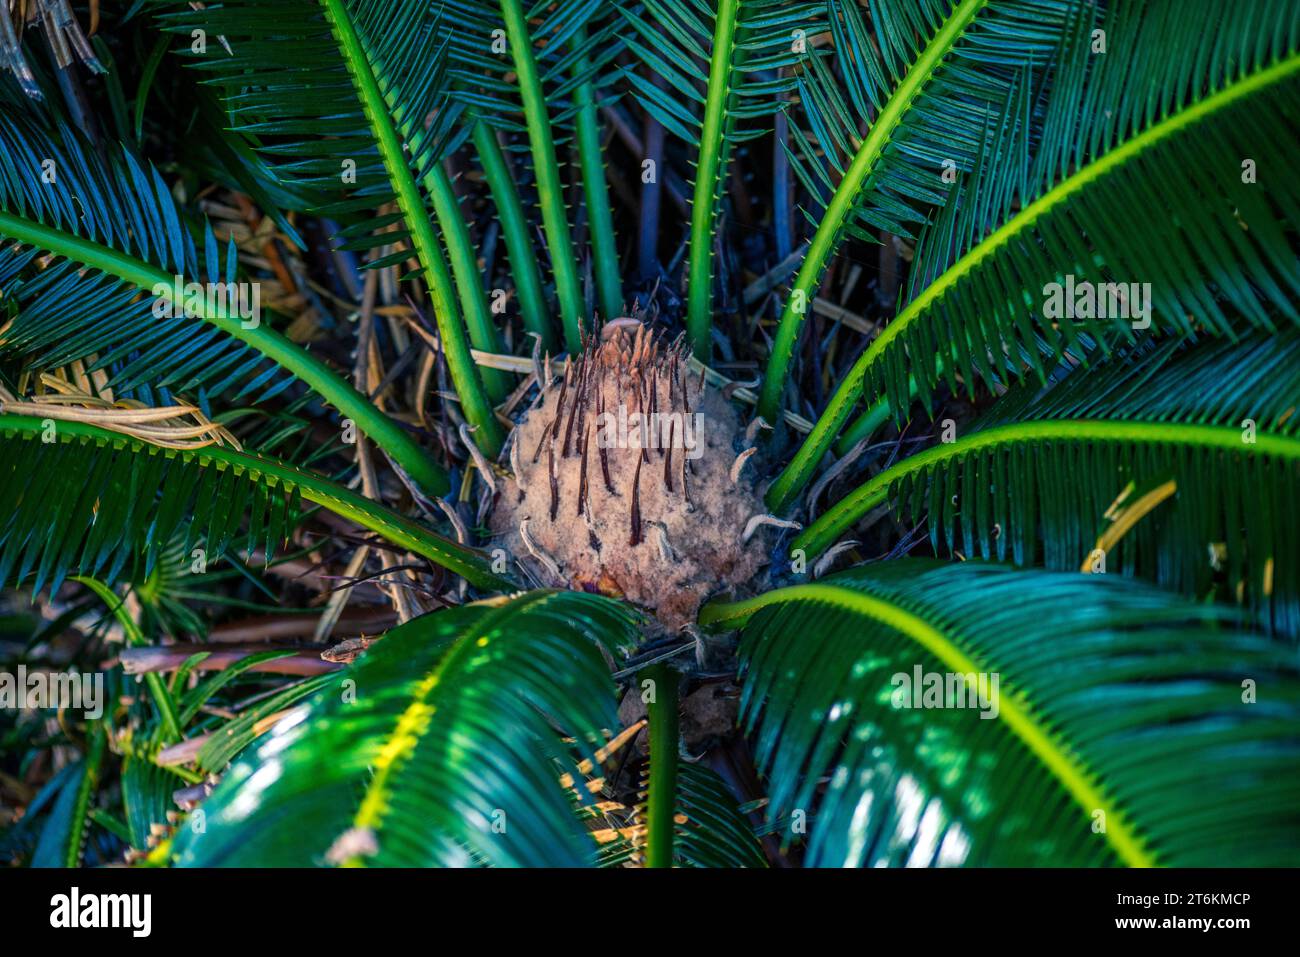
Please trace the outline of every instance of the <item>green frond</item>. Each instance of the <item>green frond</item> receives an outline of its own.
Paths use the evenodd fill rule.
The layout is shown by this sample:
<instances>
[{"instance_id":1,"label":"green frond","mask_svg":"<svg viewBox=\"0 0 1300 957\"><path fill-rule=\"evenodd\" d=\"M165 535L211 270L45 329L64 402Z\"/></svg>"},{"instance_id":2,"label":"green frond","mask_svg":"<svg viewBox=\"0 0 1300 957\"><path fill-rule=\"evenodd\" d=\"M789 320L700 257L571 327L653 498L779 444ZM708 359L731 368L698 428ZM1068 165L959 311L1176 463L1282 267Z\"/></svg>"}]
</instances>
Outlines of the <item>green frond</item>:
<instances>
[{"instance_id":1,"label":"green frond","mask_svg":"<svg viewBox=\"0 0 1300 957\"><path fill-rule=\"evenodd\" d=\"M575 120L579 158L589 230L598 305L606 321L622 316L624 309L621 274L606 172L598 110L598 92L593 79L586 79L574 90L578 108ZM590 57L583 57L574 64L575 73L581 76L589 71ZM585 28L575 35L575 41L582 45L586 39Z\"/></svg>"},{"instance_id":2,"label":"green frond","mask_svg":"<svg viewBox=\"0 0 1300 957\"><path fill-rule=\"evenodd\" d=\"M1106 369L1079 368L1041 396L1012 393L969 433L900 461L860 486L804 530L791 545L818 555L868 510L889 502L913 525L926 515L934 547L1059 569L1089 568L1145 577L1197 598L1216 597L1245 605L1266 628L1293 638L1300 634L1300 534L1292 503L1300 493L1300 429L1294 409L1300 390L1300 332L1254 336L1237 345L1210 341L1179 350L1176 343L1136 353Z\"/></svg>"},{"instance_id":3,"label":"green frond","mask_svg":"<svg viewBox=\"0 0 1300 957\"><path fill-rule=\"evenodd\" d=\"M169 30L187 37L197 28L214 40L201 52L180 51L220 89L233 127L248 139L277 174L298 188L315 194L314 211L352 220L341 235L349 249L368 249L408 240L422 268L452 379L468 420L478 428L474 438L489 456L499 453L503 436L469 347L501 352L499 334L490 321L480 276L465 267L473 259L459 208L446 200L451 186L441 160L469 135L458 119L462 108L448 97L446 35L433 9L419 0L291 0L271 6L246 0L226 0L222 3L158 14ZM372 261L372 268L405 261L411 254L402 250ZM396 214L374 212L395 203ZM472 307L462 315L457 296ZM175 8L171 0L157 0L165 8ZM448 255L457 269L454 285ZM494 374L494 389L505 384Z\"/></svg>"},{"instance_id":4,"label":"green frond","mask_svg":"<svg viewBox=\"0 0 1300 957\"><path fill-rule=\"evenodd\" d=\"M576 137L592 235L592 249L599 304L607 320L621 313L622 297L597 132L596 95L616 75L614 61L622 49L614 13L618 5L604 0L575 0L527 5L517 0L449 0L443 11L448 23L453 99L473 112L475 119L503 131L524 135L531 160L536 197L568 351L576 353L590 324L579 279L561 178L558 146ZM500 179L492 188L499 208L513 204ZM515 241L511 249L513 259L527 262L522 243ZM486 168L494 159L490 155L481 157Z\"/></svg>"},{"instance_id":5,"label":"green frond","mask_svg":"<svg viewBox=\"0 0 1300 957\"><path fill-rule=\"evenodd\" d=\"M786 96L796 89L795 70L807 61L815 39L827 30L823 3L784 3L777 0L728 0L713 10L689 0L642 0L638 4L621 8L625 41L637 62L623 71L637 101L669 131L701 154L725 151L727 145L752 141L767 132L761 123L786 107ZM720 197L719 172L710 177L704 196ZM666 81L665 88L657 87L636 70L637 66Z\"/></svg>"},{"instance_id":6,"label":"green frond","mask_svg":"<svg viewBox=\"0 0 1300 957\"><path fill-rule=\"evenodd\" d=\"M679 772L681 766L679 720L679 688L682 675L667 662L658 662L639 672L637 677L642 686L651 688L647 706L648 732L648 764L644 772L644 800L639 808L645 829L644 844L644 863L647 868L666 868L672 866L674 857Z\"/></svg>"},{"instance_id":7,"label":"green frond","mask_svg":"<svg viewBox=\"0 0 1300 957\"><path fill-rule=\"evenodd\" d=\"M165 683L161 674L152 671L142 677L154 701L158 719L153 731L152 742L158 744L167 744L179 741L183 735L174 695ZM148 641L127 608L125 599L119 597L111 587L100 579L83 575L72 577L106 606L109 614L122 629L128 647L144 646Z\"/></svg>"},{"instance_id":8,"label":"green frond","mask_svg":"<svg viewBox=\"0 0 1300 957\"><path fill-rule=\"evenodd\" d=\"M91 802L98 788L102 763L107 749L105 724L102 720L93 722L88 730L89 738L85 757L76 763L70 776L62 786L54 803L49 818L43 827L32 857L31 867L48 867L74 868L81 864Z\"/></svg>"},{"instance_id":9,"label":"green frond","mask_svg":"<svg viewBox=\"0 0 1300 957\"><path fill-rule=\"evenodd\" d=\"M1300 429L1300 419L1293 410L1300 395L1300 330L1287 329L1274 333L1245 333L1235 340L1204 338L1196 341L1146 338L1121 351L1110 361L1103 363L1100 346L1080 360L1062 363L1042 386L1031 380L1014 386L997 399L977 422L979 429L1030 419L1102 418L1220 425L1240 429L1247 418L1258 425L1259 432L1295 437Z\"/></svg>"},{"instance_id":10,"label":"green frond","mask_svg":"<svg viewBox=\"0 0 1300 957\"><path fill-rule=\"evenodd\" d=\"M236 762L204 805L206 825L201 834L182 827L174 849L181 866L249 865L312 866L332 862L386 866L470 865L523 866L577 866L594 864L596 853L559 777L576 771L576 761L555 761L566 735L586 757L616 724L615 687L601 650L616 651L633 640L636 626L623 605L595 595L543 591L428 614L388 633L355 664L277 725L255 751Z\"/></svg>"},{"instance_id":11,"label":"green frond","mask_svg":"<svg viewBox=\"0 0 1300 957\"><path fill-rule=\"evenodd\" d=\"M1006 566L905 559L870 565L732 605L706 607L705 618L730 626L747 620L740 645L746 674L741 716L770 786L772 819L803 811L809 825L805 863L814 866L1072 866L1133 865L1216 866L1228 856L1241 866L1294 865L1299 858L1300 673L1274 643L1236 630L1225 612L1118 578L1017 570Z\"/></svg>"},{"instance_id":12,"label":"green frond","mask_svg":"<svg viewBox=\"0 0 1300 957\"><path fill-rule=\"evenodd\" d=\"M68 574L77 573L112 582L127 574L137 582L150 574L160 554L181 540L185 551L201 539L208 554L217 555L237 543L249 551L261 547L268 556L285 541L306 500L322 506L486 588L509 588L511 583L492 573L485 557L327 479L271 459L217 446L191 450L165 449L122 434L86 424L0 414L0 517L0 582L12 585L33 576L33 590L55 589Z\"/></svg>"},{"instance_id":13,"label":"green frond","mask_svg":"<svg viewBox=\"0 0 1300 957\"><path fill-rule=\"evenodd\" d=\"M481 119L474 123L472 137L497 213L507 251L511 275L518 299L519 309L525 328L539 337L544 353L555 354L559 352L550 317L550 309L542 282L541 272L532 238L532 226L526 211L504 150L497 138L497 131Z\"/></svg>"},{"instance_id":14,"label":"green frond","mask_svg":"<svg viewBox=\"0 0 1300 957\"><path fill-rule=\"evenodd\" d=\"M110 369L113 382L127 390L145 386L268 397L298 378L380 444L424 489L437 494L448 488L447 478L412 438L316 357L273 330L254 305L255 282L234 289L236 258L233 244L222 253L209 225L204 223L202 256L171 192L155 169L146 170L127 150L105 146L106 160L66 127L53 134L15 115L0 115L0 149L15 159L11 171L0 178L0 253L0 293L18 314L0 330L0 354L20 357L41 368L61 367L75 359L91 360L88 367Z\"/></svg>"},{"instance_id":15,"label":"green frond","mask_svg":"<svg viewBox=\"0 0 1300 957\"><path fill-rule=\"evenodd\" d=\"M904 304L944 272L954 261L1011 218L1016 206L1027 206L1100 157L1117 150L1168 119L1191 111L1180 124L1201 122L1196 105L1286 58L1296 48L1299 28L1289 6L1276 0L1213 0L1204 13L1216 25L1213 31L1188 18L1183 4L1166 0L1138 0L1082 7L1062 35L1050 69L1051 89L1042 102L1041 135L1028 166L1010 190L995 165L981 164L972 168L961 189L947 197L920 243ZM1214 113L1254 90L1248 88L1213 106ZM1145 150L1179 128L1175 127L1141 144ZM1159 58L1145 55L1156 44L1162 52Z\"/></svg>"},{"instance_id":16,"label":"green frond","mask_svg":"<svg viewBox=\"0 0 1300 957\"><path fill-rule=\"evenodd\" d=\"M1296 323L1300 283L1286 239L1300 205L1300 189L1286 176L1263 187L1243 180L1242 156L1268 170L1289 154L1288 117L1300 115L1300 51L1287 60L1253 73L1157 124L1052 187L927 285L898 315L863 360L864 390L874 396L887 395L900 417L909 400L900 379L904 365L915 375L924 402L941 376L925 350L937 342L952 342L956 354L943 371L954 391L960 375L971 393L977 379L991 380L990 353L1009 378L1025 374L1022 366L1005 360L1027 334L1046 336L1058 356L1079 329L1103 323L1046 314L1044 286L1073 276L1075 285L1124 288L1138 280L1150 286L1149 319L1162 333L1186 334L1193 326L1229 336L1238 316L1256 327L1274 329L1272 312ZM1139 234L1131 225L1132 210L1163 208ZM1137 319L1124 314L1107 318L1122 331ZM993 303L976 318L965 303Z\"/></svg>"},{"instance_id":17,"label":"green frond","mask_svg":"<svg viewBox=\"0 0 1300 957\"><path fill-rule=\"evenodd\" d=\"M798 80L798 106L790 159L794 170L819 205L806 213L816 228L824 208L871 139L877 141L877 156L840 224L845 235L876 242L875 229L910 238L932 208L948 200L949 185L943 174L982 168L1003 184L1022 180L1036 123L1034 94L1060 33L1077 13L1074 1L1028 0L958 3L942 0L918 3L877 2L869 5L881 46L873 45L862 7L850 1L828 0L827 11L831 45L820 49ZM898 93L915 98L900 109ZM870 122L866 140L859 134L859 125ZM916 42L933 36L929 46Z\"/></svg>"},{"instance_id":18,"label":"green frond","mask_svg":"<svg viewBox=\"0 0 1300 957\"><path fill-rule=\"evenodd\" d=\"M226 0L195 10L172 0L151 0L160 26L180 39L175 52L220 95L232 130L241 134L281 180L303 191L311 209L351 220L350 238L370 235L376 225L356 220L358 211L369 212L400 200L400 170L391 170L384 128L391 127L411 175L428 170L459 142L455 121L460 111L447 101L446 36L428 5L404 0L382 3L359 0L285 0L272 6L243 0ZM375 81L378 96L368 99L358 69ZM205 42L201 52L193 49L192 32L202 29ZM389 243L409 234L402 229L387 233ZM436 114L439 120L426 132L426 118Z\"/></svg>"},{"instance_id":19,"label":"green frond","mask_svg":"<svg viewBox=\"0 0 1300 957\"><path fill-rule=\"evenodd\" d=\"M766 865L753 828L722 779L706 767L686 762L681 765L678 774L678 806L686 821L677 825L674 843L675 866L741 868L762 868Z\"/></svg>"},{"instance_id":20,"label":"green frond","mask_svg":"<svg viewBox=\"0 0 1300 957\"><path fill-rule=\"evenodd\" d=\"M195 762L198 768L206 774L219 774L250 745L266 732L258 730L258 725L266 719L307 699L328 687L333 688L338 679L338 674L326 673L294 682L253 705L229 720L215 727L211 736L201 747Z\"/></svg>"},{"instance_id":21,"label":"green frond","mask_svg":"<svg viewBox=\"0 0 1300 957\"><path fill-rule=\"evenodd\" d=\"M799 330L827 262L847 235L870 240L876 228L903 236L947 195L945 173L967 171L980 163L1012 182L1025 175L1028 147L1036 135L1034 98L1066 26L1077 16L1080 0L877 0L871 7L885 42L879 51L871 44L855 4L836 4L833 9L839 68L853 79L843 85L856 105L851 107L832 71L816 64L802 76L799 105L810 131L796 138L792 157L804 183L815 196L826 196L809 249L791 287L769 361L757 412L769 421L776 421ZM866 136L859 137L856 124L870 119ZM999 150L990 156L989 142Z\"/></svg>"},{"instance_id":22,"label":"green frond","mask_svg":"<svg viewBox=\"0 0 1300 957\"><path fill-rule=\"evenodd\" d=\"M0 236L10 241L0 246L0 292L16 309L15 319L0 331L0 347L6 355L23 357L30 368L46 370L89 358L88 370L107 369L110 386L126 392L145 384L181 392L231 393L263 401L294 381L251 343L240 341L240 318L213 316L206 329L184 310L156 311L155 284L168 290L162 298L171 300L177 274L186 282L236 283L234 244L221 248L207 223L201 226L202 248L198 248L171 193L155 168L142 166L127 149L109 149L102 156L66 127L53 135L16 113L0 115L0 148L10 161L0 181ZM42 268L43 256L60 257Z\"/></svg>"},{"instance_id":23,"label":"green frond","mask_svg":"<svg viewBox=\"0 0 1300 957\"><path fill-rule=\"evenodd\" d=\"M896 417L903 418L915 393L927 403L942 377L953 388L1043 372L1039 350L1027 348L1028 342L1046 342L1049 355L1058 356L1086 330L1131 338L1133 321L1176 335L1197 327L1228 336L1241 320L1271 330L1275 315L1296 323L1300 282L1288 244L1300 209L1300 188L1290 176L1259 178L1259 171L1285 167L1300 110L1300 31L1289 5L1275 0L1223 1L1211 32L1183 14L1181 4L1153 1L1117 5L1101 23L1109 46L1106 53L1093 53L1085 21L1066 45L1044 113L1041 143L1014 190L1004 188L1002 171L985 163L960 186L922 237L904 306L841 382L807 441L772 488L768 503L780 509L806 481L860 398L888 398ZM1114 305L1096 319L1049 313L1050 283L1064 286L1067 276L1110 297L1117 288L1136 307L1130 283L1148 291L1142 318ZM1132 228L1135 211L1154 211L1141 230ZM1159 44L1159 59L1140 55Z\"/></svg>"},{"instance_id":24,"label":"green frond","mask_svg":"<svg viewBox=\"0 0 1300 957\"><path fill-rule=\"evenodd\" d=\"M545 3L519 4L518 9L526 23L538 81L544 90L550 124L559 143L568 142L574 134L582 102L575 96L584 84L604 89L619 75L615 60L625 47L619 14L623 0L551 0ZM510 46L505 5L499 0L447 0L439 5L449 32L449 70L454 83L452 96L492 127L512 133L528 133L523 89Z\"/></svg>"},{"instance_id":25,"label":"green frond","mask_svg":"<svg viewBox=\"0 0 1300 957\"><path fill-rule=\"evenodd\" d=\"M822 3L790 3L785 0L723 0L714 8L684 0L643 0L636 8L623 9L628 47L650 74L664 82L657 84L630 67L624 73L639 103L666 128L695 149L696 169L691 215L687 326L696 357L707 364L711 350L710 332L713 312L714 238L733 147L764 134L762 122L783 109L796 83L794 71L806 61L814 39L827 30ZM708 63L707 74L701 75L698 62Z\"/></svg>"},{"instance_id":26,"label":"green frond","mask_svg":"<svg viewBox=\"0 0 1300 957\"><path fill-rule=\"evenodd\" d=\"M175 809L174 792L186 786L186 781L168 769L161 767L144 757L131 755L124 758L121 774L122 794L131 847L143 851L148 848L154 825L164 826L168 824L167 813Z\"/></svg>"},{"instance_id":27,"label":"green frond","mask_svg":"<svg viewBox=\"0 0 1300 957\"><path fill-rule=\"evenodd\" d=\"M566 346L570 353L576 353L589 329L578 281L576 259L571 242L570 228L561 181L544 75L535 50L540 34L547 34L547 30L531 31L520 0L500 0L500 9L511 56L518 79L518 90L532 158L539 206L556 289L559 309L564 325ZM548 44L560 45L559 37L552 35Z\"/></svg>"},{"instance_id":28,"label":"green frond","mask_svg":"<svg viewBox=\"0 0 1300 957\"><path fill-rule=\"evenodd\" d=\"M47 827L67 828L67 812L62 813L63 823L54 824L56 803L74 777L83 771L84 765L78 761L66 765L48 779L29 803L22 818L14 825L0 832L0 852L14 859L31 858ZM58 850L67 843L63 835L53 842L52 852L46 856L50 866L60 866Z\"/></svg>"}]
</instances>

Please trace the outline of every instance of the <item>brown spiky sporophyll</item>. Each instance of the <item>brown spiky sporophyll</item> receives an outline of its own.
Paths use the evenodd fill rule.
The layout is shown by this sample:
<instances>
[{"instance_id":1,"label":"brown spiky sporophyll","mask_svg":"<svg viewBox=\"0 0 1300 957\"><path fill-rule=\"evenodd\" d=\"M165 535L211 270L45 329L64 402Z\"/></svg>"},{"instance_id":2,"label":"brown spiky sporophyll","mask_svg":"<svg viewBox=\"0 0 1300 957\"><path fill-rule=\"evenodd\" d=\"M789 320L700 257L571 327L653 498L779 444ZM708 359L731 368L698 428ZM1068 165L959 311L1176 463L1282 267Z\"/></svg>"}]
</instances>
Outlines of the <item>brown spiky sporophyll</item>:
<instances>
[{"instance_id":1,"label":"brown spiky sporophyll","mask_svg":"<svg viewBox=\"0 0 1300 957\"><path fill-rule=\"evenodd\" d=\"M739 587L751 591L766 560L761 537L745 534L752 516L763 513L761 498L750 479L753 469L731 473L745 435L734 406L690 371L684 339L667 345L645 325L634 321L607 324L540 394L509 439L513 475L498 499L490 522L511 553L521 557L542 585L584 590L629 600L652 611L667 628L677 630L693 621L701 603L710 594Z\"/></svg>"}]
</instances>

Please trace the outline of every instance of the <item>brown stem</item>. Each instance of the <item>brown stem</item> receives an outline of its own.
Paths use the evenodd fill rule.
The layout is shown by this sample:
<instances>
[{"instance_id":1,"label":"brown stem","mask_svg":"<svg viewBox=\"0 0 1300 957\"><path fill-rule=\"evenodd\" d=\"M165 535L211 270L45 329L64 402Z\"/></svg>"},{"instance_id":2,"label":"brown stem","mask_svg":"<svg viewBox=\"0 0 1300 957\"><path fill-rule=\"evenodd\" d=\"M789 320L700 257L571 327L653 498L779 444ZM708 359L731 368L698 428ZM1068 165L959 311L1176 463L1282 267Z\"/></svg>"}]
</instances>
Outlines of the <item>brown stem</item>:
<instances>
[{"instance_id":1,"label":"brown stem","mask_svg":"<svg viewBox=\"0 0 1300 957\"><path fill-rule=\"evenodd\" d=\"M256 646L214 649L210 646L194 644L177 644L165 646L149 646L124 648L119 655L119 662L127 674L143 674L176 670L193 655L205 652L209 655L195 666L196 671L220 671L235 664L250 655L267 651L266 647ZM316 650L302 650L291 655L262 662L250 667L252 672L306 676L312 676L338 670L340 665L322 660Z\"/></svg>"}]
</instances>

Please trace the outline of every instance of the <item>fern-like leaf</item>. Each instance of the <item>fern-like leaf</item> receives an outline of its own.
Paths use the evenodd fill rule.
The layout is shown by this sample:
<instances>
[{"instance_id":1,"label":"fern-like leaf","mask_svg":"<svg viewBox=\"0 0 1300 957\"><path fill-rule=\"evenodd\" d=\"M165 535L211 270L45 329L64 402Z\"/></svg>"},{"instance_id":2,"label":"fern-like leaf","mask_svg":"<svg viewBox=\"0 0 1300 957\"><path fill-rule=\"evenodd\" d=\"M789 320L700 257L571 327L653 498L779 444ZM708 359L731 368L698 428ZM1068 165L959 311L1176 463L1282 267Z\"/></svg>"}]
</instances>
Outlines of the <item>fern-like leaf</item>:
<instances>
[{"instance_id":1,"label":"fern-like leaf","mask_svg":"<svg viewBox=\"0 0 1300 957\"><path fill-rule=\"evenodd\" d=\"M501 866L574 866L594 864L596 844L587 837L559 777L576 770L552 759L567 735L588 755L616 721L615 687L600 648L614 651L633 640L634 624L624 606L600 596L542 591L425 615L389 633L328 687L279 723L258 748L231 767L204 806L207 827L200 834L184 827L175 847L178 862L186 866L365 864L383 866L464 866L481 862Z\"/></svg>"},{"instance_id":2,"label":"fern-like leaf","mask_svg":"<svg viewBox=\"0 0 1300 957\"><path fill-rule=\"evenodd\" d=\"M783 109L796 83L794 70L806 61L814 39L825 30L824 7L813 3L789 3L784 0L724 0L711 9L689 0L644 0L635 8L623 9L630 49L658 83L629 67L625 75L635 95L650 115L695 150L696 168L691 218L687 326L697 359L708 362L713 306L714 238L733 147L765 133L762 122ZM709 65L706 76L699 69L700 61Z\"/></svg>"},{"instance_id":3,"label":"fern-like leaf","mask_svg":"<svg viewBox=\"0 0 1300 957\"><path fill-rule=\"evenodd\" d=\"M315 211L352 220L340 236L351 249L369 249L406 241L414 251L433 302L433 311L453 382L482 449L494 456L504 437L470 352L470 342L486 351L502 352L499 335L492 324L480 278L464 266L474 258L442 159L469 134L457 121L462 109L448 98L446 35L434 10L420 0L293 0L270 7L247 0L233 0L180 11L170 0L157 0L165 28L188 38L195 29L226 42L206 45L201 53L182 52L219 87L234 128L249 140L278 176L309 195ZM412 257L408 248L374 259L372 267L403 263ZM397 212L375 212L393 204Z\"/></svg>"},{"instance_id":4,"label":"fern-like leaf","mask_svg":"<svg viewBox=\"0 0 1300 957\"><path fill-rule=\"evenodd\" d=\"M1131 341L1133 321L1173 335L1197 328L1228 336L1243 320L1261 329L1299 320L1300 277L1289 249L1300 205L1300 186L1290 177L1258 181L1259 170L1284 166L1293 147L1300 105L1300 25L1285 0L1227 0L1215 5L1214 31L1186 17L1183 4L1162 0L1115 4L1103 17L1078 19L1063 35L1035 152L1018 163L1004 163L993 149L952 194L922 238L902 309L844 377L808 439L772 487L768 504L782 509L805 483L860 398L888 398L897 418L905 416L914 390L927 404L942 378L956 391L959 377L969 392L977 382L1045 373L1036 342L1058 356L1089 329L1104 343L1118 334ZM1096 319L1045 315L1050 283L1064 284L1067 276L1113 297L1117 288L1125 295ZM1135 316L1122 304L1143 305L1131 295L1130 283L1148 284L1145 316ZM1141 210L1161 210L1136 229L1132 217ZM1109 47L1097 54L1097 30ZM1007 165L1019 173L1008 183Z\"/></svg>"},{"instance_id":5,"label":"fern-like leaf","mask_svg":"<svg viewBox=\"0 0 1300 957\"><path fill-rule=\"evenodd\" d=\"M840 47L838 61L854 106L850 106L833 72L821 65L804 73L800 104L808 123L809 135L795 137L795 167L815 196L827 196L807 253L791 286L766 372L758 413L775 422L799 330L827 262L846 235L870 238L869 228L904 234L944 197L945 173L970 170L980 162L1011 182L1023 176L1025 149L1035 137L1035 97L1063 34L1082 4L1077 0L874 0L871 7L882 42L879 50L872 44L853 4L836 4L833 36ZM856 123L870 120L866 136L858 137ZM989 141L1002 145L998 155L989 155Z\"/></svg>"},{"instance_id":6,"label":"fern-like leaf","mask_svg":"<svg viewBox=\"0 0 1300 957\"><path fill-rule=\"evenodd\" d=\"M234 308L235 246L222 252L209 225L202 225L202 255L175 199L155 169L146 169L126 149L105 147L106 160L67 127L52 132L15 114L0 114L0 150L16 158L11 172L0 176L0 291L18 312L0 331L0 350L41 367L57 367L76 359L92 359L91 366L112 370L114 383L128 390L143 385L222 391L238 386L235 395L268 396L297 377L379 443L423 487L436 494L446 491L448 479L411 437L319 359L272 329L257 308L244 313ZM253 306L251 286L239 302Z\"/></svg>"},{"instance_id":7,"label":"fern-like leaf","mask_svg":"<svg viewBox=\"0 0 1300 957\"><path fill-rule=\"evenodd\" d=\"M747 619L740 650L746 671L742 718L770 784L772 818L803 810L810 821L806 863L813 866L982 866L1216 865L1226 853L1244 866L1294 865L1300 857L1297 810L1300 793L1300 673L1274 643L1236 630L1223 609L1195 604L1120 578L1016 570L1007 566L906 559L871 565L713 610L713 619L733 624Z\"/></svg>"},{"instance_id":8,"label":"fern-like leaf","mask_svg":"<svg viewBox=\"0 0 1300 957\"><path fill-rule=\"evenodd\" d=\"M322 477L272 459L216 446L194 449L162 448L123 434L87 424L3 414L0 423L0 583L11 584L33 578L34 590L55 589L68 574L77 573L111 581L127 576L138 581L149 575L160 555L181 541L184 551L201 539L207 552L216 556L237 541L249 551L261 548L268 556L285 541L306 499L350 519L486 588L510 587L510 582L493 573L485 557Z\"/></svg>"},{"instance_id":9,"label":"fern-like leaf","mask_svg":"<svg viewBox=\"0 0 1300 957\"><path fill-rule=\"evenodd\" d=\"M804 531L792 545L818 554L867 510L889 501L914 522L927 514L934 547L1060 569L1081 568L1142 575L1199 598L1216 595L1245 604L1266 627L1285 635L1300 636L1300 532L1292 503L1300 493L1300 425L1293 411L1300 388L1300 332L1254 336L1236 345L1211 340L1180 348L1177 342L1132 353L1109 368L1078 367L1053 389L1013 391L967 434L903 460L856 489Z\"/></svg>"}]
</instances>

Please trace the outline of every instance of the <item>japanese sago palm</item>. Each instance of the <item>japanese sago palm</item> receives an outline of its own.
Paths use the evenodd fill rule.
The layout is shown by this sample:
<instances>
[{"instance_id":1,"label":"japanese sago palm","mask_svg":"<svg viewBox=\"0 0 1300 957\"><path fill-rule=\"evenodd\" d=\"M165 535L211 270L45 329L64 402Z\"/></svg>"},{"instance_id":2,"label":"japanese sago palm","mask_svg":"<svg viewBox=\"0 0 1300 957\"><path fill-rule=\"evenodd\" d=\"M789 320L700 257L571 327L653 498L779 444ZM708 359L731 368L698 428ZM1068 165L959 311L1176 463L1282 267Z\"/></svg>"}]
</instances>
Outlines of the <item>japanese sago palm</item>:
<instances>
[{"instance_id":1,"label":"japanese sago palm","mask_svg":"<svg viewBox=\"0 0 1300 957\"><path fill-rule=\"evenodd\" d=\"M20 641L38 651L75 624L111 664L111 707L62 733L77 755L0 835L7 856L40 864L107 857L181 865L1268 865L1300 861L1300 512L1300 178L1300 17L1290 1L1048 0L283 0L101 6L99 34L74 41L0 18L0 583L41 613ZM21 721L2 750L38 748ZM895 301L873 262L901 268ZM851 310L863 282L885 307Z\"/></svg>"}]
</instances>

